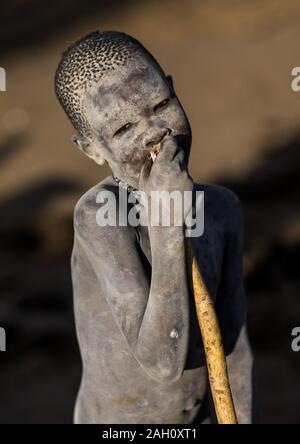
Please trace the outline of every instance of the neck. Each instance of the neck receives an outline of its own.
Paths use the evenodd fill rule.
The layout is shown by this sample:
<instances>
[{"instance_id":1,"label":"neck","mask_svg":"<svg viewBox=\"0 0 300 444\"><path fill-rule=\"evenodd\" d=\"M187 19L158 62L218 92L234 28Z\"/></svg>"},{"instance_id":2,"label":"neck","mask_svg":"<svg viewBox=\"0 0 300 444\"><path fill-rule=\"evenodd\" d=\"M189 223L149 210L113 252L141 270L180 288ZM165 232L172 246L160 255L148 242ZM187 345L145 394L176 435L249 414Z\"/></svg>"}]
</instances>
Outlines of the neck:
<instances>
[{"instance_id":1,"label":"neck","mask_svg":"<svg viewBox=\"0 0 300 444\"><path fill-rule=\"evenodd\" d=\"M138 189L128 184L122 180L118 178L114 173L112 176L115 181L121 188L126 189L129 194L132 192L136 199L140 200L141 194L141 190Z\"/></svg>"}]
</instances>

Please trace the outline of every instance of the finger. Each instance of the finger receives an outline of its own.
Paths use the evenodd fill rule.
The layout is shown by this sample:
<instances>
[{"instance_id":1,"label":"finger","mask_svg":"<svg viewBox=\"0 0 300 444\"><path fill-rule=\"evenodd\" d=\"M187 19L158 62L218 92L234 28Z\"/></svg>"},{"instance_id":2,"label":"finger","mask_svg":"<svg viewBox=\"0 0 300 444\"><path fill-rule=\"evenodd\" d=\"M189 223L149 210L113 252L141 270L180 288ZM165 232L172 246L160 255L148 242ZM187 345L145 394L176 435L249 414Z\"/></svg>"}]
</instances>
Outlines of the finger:
<instances>
[{"instance_id":1,"label":"finger","mask_svg":"<svg viewBox=\"0 0 300 444\"><path fill-rule=\"evenodd\" d=\"M157 156L157 157L156 161L163 162L168 161L172 161L175 155L178 148L178 145L175 138L171 136L166 136L163 140L161 145L161 149Z\"/></svg>"}]
</instances>

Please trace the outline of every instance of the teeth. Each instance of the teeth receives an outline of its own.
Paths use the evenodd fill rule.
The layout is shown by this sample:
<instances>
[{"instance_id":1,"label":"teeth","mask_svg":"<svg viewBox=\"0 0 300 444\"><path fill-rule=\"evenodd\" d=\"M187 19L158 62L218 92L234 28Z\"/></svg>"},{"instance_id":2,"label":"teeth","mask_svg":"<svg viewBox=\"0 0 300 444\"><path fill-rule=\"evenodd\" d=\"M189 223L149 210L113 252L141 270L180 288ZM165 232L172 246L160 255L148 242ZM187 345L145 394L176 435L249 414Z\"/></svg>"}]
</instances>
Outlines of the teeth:
<instances>
[{"instance_id":1,"label":"teeth","mask_svg":"<svg viewBox=\"0 0 300 444\"><path fill-rule=\"evenodd\" d=\"M154 162L161 148L161 144L159 143L154 145L153 145L151 150L149 154L150 158L151 158L152 162Z\"/></svg>"}]
</instances>

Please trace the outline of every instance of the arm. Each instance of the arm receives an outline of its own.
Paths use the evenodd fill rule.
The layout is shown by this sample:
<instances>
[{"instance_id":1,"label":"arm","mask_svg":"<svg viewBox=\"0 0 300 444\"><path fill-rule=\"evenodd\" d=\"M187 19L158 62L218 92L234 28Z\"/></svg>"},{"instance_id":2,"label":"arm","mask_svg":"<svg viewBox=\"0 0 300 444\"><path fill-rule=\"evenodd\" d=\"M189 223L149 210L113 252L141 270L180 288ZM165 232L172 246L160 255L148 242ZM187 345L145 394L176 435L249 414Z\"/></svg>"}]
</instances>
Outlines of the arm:
<instances>
[{"instance_id":1,"label":"arm","mask_svg":"<svg viewBox=\"0 0 300 444\"><path fill-rule=\"evenodd\" d=\"M177 380L182 374L186 358L189 320L188 315L188 294L184 250L184 235L181 227L156 227L151 235L152 267L151 286L138 254L135 234L130 227L99 227L96 222L96 212L97 208L95 202L89 201L76 207L74 224L77 237L89 260L97 277L105 291L105 295L115 320L137 360L148 375L155 380L170 382Z\"/></svg>"},{"instance_id":2,"label":"arm","mask_svg":"<svg viewBox=\"0 0 300 444\"><path fill-rule=\"evenodd\" d=\"M221 281L218 291L217 298L216 307L221 329L227 362L229 378L233 396L237 417L239 423L251 423L254 419L254 394L253 367L253 358L248 340L246 326L246 300L243 279L243 267L242 263L243 251L243 220L241 208L238 199L234 194L230 192L230 221L228 230L226 234L226 238Z\"/></svg>"},{"instance_id":3,"label":"arm","mask_svg":"<svg viewBox=\"0 0 300 444\"><path fill-rule=\"evenodd\" d=\"M174 381L180 377L183 371L186 359L189 334L189 311L188 290L184 241L184 227L154 227L149 229L149 233L152 256L152 274L148 302L144 314L138 337L138 348L139 355L144 357L144 363L149 368L154 367L156 372L158 371L161 378Z\"/></svg>"}]
</instances>

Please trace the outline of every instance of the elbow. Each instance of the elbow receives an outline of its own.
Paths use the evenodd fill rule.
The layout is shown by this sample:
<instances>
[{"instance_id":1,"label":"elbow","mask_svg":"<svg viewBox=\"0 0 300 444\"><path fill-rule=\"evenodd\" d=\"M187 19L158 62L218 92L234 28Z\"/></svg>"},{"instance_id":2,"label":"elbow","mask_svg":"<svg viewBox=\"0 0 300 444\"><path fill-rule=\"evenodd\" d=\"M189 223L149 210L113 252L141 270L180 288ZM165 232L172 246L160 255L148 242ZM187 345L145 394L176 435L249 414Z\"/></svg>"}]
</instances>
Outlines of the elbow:
<instances>
[{"instance_id":1,"label":"elbow","mask_svg":"<svg viewBox=\"0 0 300 444\"><path fill-rule=\"evenodd\" d=\"M176 343L168 341L158 347L157 343L155 344L151 343L151 347L141 341L138 342L135 355L141 366L148 376L153 380L159 383L169 384L178 381L182 376L185 366L187 351L187 341L176 342Z\"/></svg>"},{"instance_id":2,"label":"elbow","mask_svg":"<svg viewBox=\"0 0 300 444\"><path fill-rule=\"evenodd\" d=\"M182 376L183 372L183 369L179 368L175 368L177 369L172 369L168 374L163 377L162 382L169 383L174 383L180 380Z\"/></svg>"},{"instance_id":3,"label":"elbow","mask_svg":"<svg viewBox=\"0 0 300 444\"><path fill-rule=\"evenodd\" d=\"M184 362L180 362L177 355L174 356L170 351L164 353L158 358L145 361L144 362L143 368L150 378L157 382L167 384L173 383L179 380L182 376L184 369Z\"/></svg>"},{"instance_id":4,"label":"elbow","mask_svg":"<svg viewBox=\"0 0 300 444\"><path fill-rule=\"evenodd\" d=\"M145 370L149 377L155 381L156 382L165 384L169 384L174 383L179 380L182 376L183 370L178 368L161 368L151 369L147 368Z\"/></svg>"}]
</instances>

